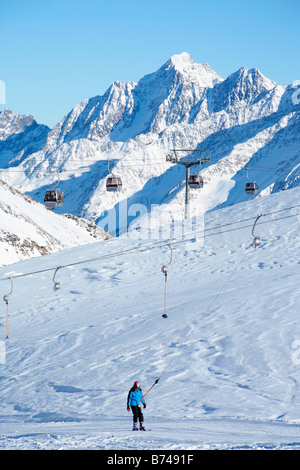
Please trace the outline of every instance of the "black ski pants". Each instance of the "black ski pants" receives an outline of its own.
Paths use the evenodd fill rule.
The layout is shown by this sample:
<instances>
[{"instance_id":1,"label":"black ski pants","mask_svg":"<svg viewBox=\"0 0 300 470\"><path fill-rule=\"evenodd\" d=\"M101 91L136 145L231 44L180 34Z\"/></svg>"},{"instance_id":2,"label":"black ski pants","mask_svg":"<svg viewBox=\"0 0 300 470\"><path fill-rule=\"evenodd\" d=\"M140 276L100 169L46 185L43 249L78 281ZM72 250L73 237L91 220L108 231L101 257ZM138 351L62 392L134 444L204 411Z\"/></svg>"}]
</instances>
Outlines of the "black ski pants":
<instances>
[{"instance_id":1,"label":"black ski pants","mask_svg":"<svg viewBox=\"0 0 300 470\"><path fill-rule=\"evenodd\" d=\"M131 406L131 407L133 414L133 422L136 423L139 421L141 423L143 423L144 419L142 411L142 408L139 406Z\"/></svg>"}]
</instances>

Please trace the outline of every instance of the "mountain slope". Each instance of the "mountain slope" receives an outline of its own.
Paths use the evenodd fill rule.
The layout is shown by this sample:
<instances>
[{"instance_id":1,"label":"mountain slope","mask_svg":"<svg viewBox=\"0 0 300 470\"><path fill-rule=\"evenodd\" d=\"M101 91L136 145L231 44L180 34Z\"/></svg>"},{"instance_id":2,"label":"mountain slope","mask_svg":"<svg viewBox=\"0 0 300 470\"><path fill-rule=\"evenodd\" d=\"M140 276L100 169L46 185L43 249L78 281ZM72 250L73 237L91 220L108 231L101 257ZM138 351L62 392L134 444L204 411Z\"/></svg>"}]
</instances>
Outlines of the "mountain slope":
<instances>
[{"instance_id":1,"label":"mountain slope","mask_svg":"<svg viewBox=\"0 0 300 470\"><path fill-rule=\"evenodd\" d=\"M205 239L201 231L186 237L192 241L173 240L173 260L168 266L167 309L168 318L164 319L164 278L160 267L170 261L169 239L154 247L126 236L22 262L0 270L0 283L3 294L9 291L9 276L17 276L9 302L9 340L5 340L5 316L0 319L6 361L0 365L1 416L0 447L8 449L174 449L299 449L300 410L299 405L299 275L299 209L290 209L299 197L299 187L209 213L205 218ZM139 380L145 393L159 377L158 382L146 397L145 424L152 432L142 434L132 432L132 416L126 410L127 393L135 380ZM260 220L254 232L262 238L262 245L254 250L251 245L253 221L259 213L269 214ZM53 293L52 276L57 265L63 266L58 273L61 289Z\"/></svg>"},{"instance_id":2,"label":"mountain slope","mask_svg":"<svg viewBox=\"0 0 300 470\"><path fill-rule=\"evenodd\" d=\"M247 178L246 168L251 167L248 177L257 180L260 196L298 185L297 170L299 163L299 103L293 99L296 86L279 86L256 70L242 67L224 80L206 64L196 64L188 53L173 56L155 72L147 75L138 82L115 82L103 96L97 96L77 105L69 114L48 133L44 146L27 157L17 168L3 172L4 180L41 202L48 185L58 178L66 195L65 204L58 212L69 212L96 222L113 234L126 231L133 220L142 214L145 220L151 218L156 226L154 209L158 205L166 218L165 223L182 220L184 216L184 187L185 174L183 166L166 163L166 155L173 149L205 149L212 161L201 168L205 183L202 191L191 191L190 216L196 216L209 210L247 200L244 188ZM110 172L122 177L123 189L119 194L107 193L105 189L106 178ZM201 169L196 164L190 171L197 172Z\"/></svg>"},{"instance_id":3,"label":"mountain slope","mask_svg":"<svg viewBox=\"0 0 300 470\"><path fill-rule=\"evenodd\" d=\"M100 228L88 222L77 218L69 214L62 216L55 214L40 204L34 201L28 196L23 195L0 180L0 239L1 253L0 264L1 266L14 263L32 257L52 253L69 248L95 242L96 241L107 239L108 235Z\"/></svg>"},{"instance_id":4,"label":"mountain slope","mask_svg":"<svg viewBox=\"0 0 300 470\"><path fill-rule=\"evenodd\" d=\"M36 152L43 148L48 134L50 130L47 126L43 125L37 123L32 116L24 116L13 112L5 108L0 114L0 156L1 168L5 168L9 166L16 166L31 154Z\"/></svg>"}]
</instances>

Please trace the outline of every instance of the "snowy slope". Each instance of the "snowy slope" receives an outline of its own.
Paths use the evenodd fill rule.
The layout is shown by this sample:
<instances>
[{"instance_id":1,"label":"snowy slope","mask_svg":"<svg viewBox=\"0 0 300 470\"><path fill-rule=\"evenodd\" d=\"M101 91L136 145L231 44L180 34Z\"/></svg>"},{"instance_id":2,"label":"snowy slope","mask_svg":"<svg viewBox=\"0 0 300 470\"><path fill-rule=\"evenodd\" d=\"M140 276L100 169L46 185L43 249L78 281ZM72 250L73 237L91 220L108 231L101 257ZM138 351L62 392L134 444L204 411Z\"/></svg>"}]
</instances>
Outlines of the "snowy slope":
<instances>
[{"instance_id":1,"label":"snowy slope","mask_svg":"<svg viewBox=\"0 0 300 470\"><path fill-rule=\"evenodd\" d=\"M173 258L168 270L167 307L168 318L164 320L164 278L160 267L170 261L170 251L164 239L158 246L147 245L155 240L135 239L125 236L25 261L0 270L0 283L3 295L10 290L9 276L13 276L13 291L9 298L8 341L6 337L4 306L0 324L2 337L0 446L9 449L299 449L300 414L299 397L300 338L299 323L299 208L291 209L299 198L299 187L208 213L205 218L205 240L198 226L185 243L173 243ZM136 379L146 392L158 377L159 381L147 396L147 407L144 412L146 427L151 428L150 433L131 433L132 416L126 410L127 392ZM253 222L259 213L265 214L256 225L255 234L262 237L262 245L254 250L251 245ZM56 275L62 289L53 292L52 272L59 265L63 265Z\"/></svg>"},{"instance_id":2,"label":"snowy slope","mask_svg":"<svg viewBox=\"0 0 300 470\"><path fill-rule=\"evenodd\" d=\"M59 177L61 187L68 196L64 205L58 212L68 212L96 222L105 229L107 219L115 218L115 224L121 231L126 230L134 217L138 217L142 208L142 215L154 213L152 207L160 204L168 223L182 220L184 213L184 167L166 162L166 156L173 149L205 149L211 158L211 162L200 169L205 181L204 190L191 192L191 215L197 215L212 209L246 201L244 189L247 178L246 167L252 168L248 176L258 182L260 195L268 194L299 185L299 100L294 99L300 84L281 86L264 76L255 68L243 67L223 79L206 64L196 64L188 53L181 53L173 56L156 71L147 75L137 82L115 82L103 95L90 98L76 105L47 135L43 146L26 157L18 167L3 171L2 179L41 202L47 186ZM111 172L122 177L123 187L121 192L113 195L105 191L106 176ZM120 209L124 212L120 221L116 215ZM199 172L199 165L194 165L191 172Z\"/></svg>"},{"instance_id":3,"label":"snowy slope","mask_svg":"<svg viewBox=\"0 0 300 470\"><path fill-rule=\"evenodd\" d=\"M8 186L7 184L0 180L0 252L1 250L0 263L1 266L11 264L15 262L35 256L44 255L68 248L95 242L106 239L110 236L100 228L82 219L79 219L69 214L62 216L56 214L39 203L35 202L29 196L25 196L18 191Z\"/></svg>"}]
</instances>

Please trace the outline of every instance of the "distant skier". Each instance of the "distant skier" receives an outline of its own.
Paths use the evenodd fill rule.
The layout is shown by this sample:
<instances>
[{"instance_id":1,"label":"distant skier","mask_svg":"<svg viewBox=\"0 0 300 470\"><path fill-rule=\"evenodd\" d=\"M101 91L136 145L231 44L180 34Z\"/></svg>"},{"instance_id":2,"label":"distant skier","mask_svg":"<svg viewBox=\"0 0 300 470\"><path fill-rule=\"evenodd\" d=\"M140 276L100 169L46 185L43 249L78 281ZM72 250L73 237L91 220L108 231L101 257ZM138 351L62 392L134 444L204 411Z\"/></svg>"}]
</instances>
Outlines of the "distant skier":
<instances>
[{"instance_id":1,"label":"distant skier","mask_svg":"<svg viewBox=\"0 0 300 470\"><path fill-rule=\"evenodd\" d=\"M127 399L127 411L129 412L131 407L133 415L133 430L138 430L138 420L140 424L140 430L146 430L143 424L144 418L141 407L141 403L143 404L143 408L146 408L146 404L143 398L143 394L138 381L135 381L133 387L129 391Z\"/></svg>"}]
</instances>

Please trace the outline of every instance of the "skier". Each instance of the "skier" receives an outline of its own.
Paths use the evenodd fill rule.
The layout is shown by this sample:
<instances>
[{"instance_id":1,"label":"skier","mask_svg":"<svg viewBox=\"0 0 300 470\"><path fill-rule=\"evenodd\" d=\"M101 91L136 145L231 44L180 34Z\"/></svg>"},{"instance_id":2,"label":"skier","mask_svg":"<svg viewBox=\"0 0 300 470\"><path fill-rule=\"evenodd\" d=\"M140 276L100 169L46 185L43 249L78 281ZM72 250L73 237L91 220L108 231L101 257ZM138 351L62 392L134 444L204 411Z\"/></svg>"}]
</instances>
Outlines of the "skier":
<instances>
[{"instance_id":1,"label":"skier","mask_svg":"<svg viewBox=\"0 0 300 470\"><path fill-rule=\"evenodd\" d=\"M146 408L146 404L143 398L143 394L138 381L135 381L133 387L129 391L127 399L127 411L129 412L131 407L133 414L133 430L138 430L138 420L140 424L140 430L146 430L143 425L144 419L140 403L142 403L144 408Z\"/></svg>"}]
</instances>

